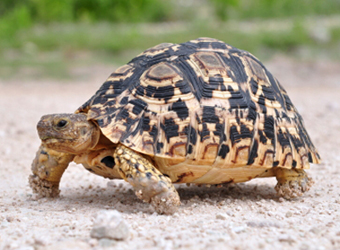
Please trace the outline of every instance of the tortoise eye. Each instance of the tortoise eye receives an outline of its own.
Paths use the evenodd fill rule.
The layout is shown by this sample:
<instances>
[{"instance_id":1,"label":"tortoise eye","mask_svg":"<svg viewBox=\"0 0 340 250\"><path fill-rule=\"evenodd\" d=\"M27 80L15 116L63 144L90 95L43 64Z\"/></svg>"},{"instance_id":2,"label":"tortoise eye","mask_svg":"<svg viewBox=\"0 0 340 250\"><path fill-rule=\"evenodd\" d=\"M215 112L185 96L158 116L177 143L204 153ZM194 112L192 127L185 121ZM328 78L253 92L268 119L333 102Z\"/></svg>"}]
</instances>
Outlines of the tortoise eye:
<instances>
[{"instance_id":1,"label":"tortoise eye","mask_svg":"<svg viewBox=\"0 0 340 250\"><path fill-rule=\"evenodd\" d=\"M60 120L57 124L56 126L59 128L62 128L66 126L67 122L66 120Z\"/></svg>"}]
</instances>

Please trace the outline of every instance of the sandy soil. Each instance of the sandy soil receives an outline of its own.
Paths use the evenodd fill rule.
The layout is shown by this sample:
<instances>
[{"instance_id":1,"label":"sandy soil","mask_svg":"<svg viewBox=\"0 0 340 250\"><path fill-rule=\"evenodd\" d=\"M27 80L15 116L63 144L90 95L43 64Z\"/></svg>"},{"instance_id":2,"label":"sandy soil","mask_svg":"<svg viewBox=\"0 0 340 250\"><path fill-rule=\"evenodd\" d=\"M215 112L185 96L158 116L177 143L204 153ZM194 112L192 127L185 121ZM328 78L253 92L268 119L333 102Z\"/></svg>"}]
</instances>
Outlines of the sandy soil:
<instances>
[{"instance_id":1,"label":"sandy soil","mask_svg":"<svg viewBox=\"0 0 340 250\"><path fill-rule=\"evenodd\" d=\"M14 80L0 81L0 191L0 249L100 249L104 248L125 249L299 249L340 249L340 172L339 167L340 131L340 64L327 61L315 63L299 63L286 58L276 58L266 64L286 88L291 98L304 118L306 126L323 160L322 164L313 166L309 172L316 182L313 188L300 199L289 201L277 198L273 187L276 182L274 178L252 180L246 183L220 188L213 188L179 185L177 187L183 204L174 216L157 215L150 206L138 200L129 186L121 181L111 181L94 175L84 170L82 166L71 164L61 181L61 197L56 199L35 199L28 185L31 162L39 145L39 141L35 128L37 121L45 113L72 112L92 95L114 68L109 67L93 70L77 70L83 75L76 81L38 80L25 80L18 76ZM124 241L97 240L90 237L90 232L95 214L102 209L115 209L121 212L130 228L130 237Z\"/></svg>"}]
</instances>

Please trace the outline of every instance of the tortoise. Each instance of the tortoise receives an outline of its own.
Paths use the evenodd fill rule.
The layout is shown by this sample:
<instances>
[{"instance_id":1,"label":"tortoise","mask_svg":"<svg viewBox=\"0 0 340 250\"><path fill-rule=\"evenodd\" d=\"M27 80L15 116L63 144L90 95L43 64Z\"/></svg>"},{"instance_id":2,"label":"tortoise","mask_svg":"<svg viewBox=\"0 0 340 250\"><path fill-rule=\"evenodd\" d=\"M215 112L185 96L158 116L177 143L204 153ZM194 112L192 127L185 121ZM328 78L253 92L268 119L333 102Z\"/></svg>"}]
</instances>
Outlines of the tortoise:
<instances>
[{"instance_id":1,"label":"tortoise","mask_svg":"<svg viewBox=\"0 0 340 250\"><path fill-rule=\"evenodd\" d=\"M62 175L70 162L81 163L88 170L103 177L113 179L122 178L133 186L137 197L151 204L158 213L171 214L175 212L180 204L180 199L173 183L217 184L245 182L254 178L275 176L278 182L275 188L279 196L289 199L294 198L309 190L313 182L303 169L309 169L309 163L320 163L320 158L305 128L303 120L292 103L285 90L276 79L259 60L249 53L212 38L200 38L180 44L162 43L145 51L115 71L92 97L72 114L53 114L43 116L36 127L42 143L32 164L32 174L29 178L30 185L36 194L53 197L59 195L59 183Z\"/></svg>"}]
</instances>

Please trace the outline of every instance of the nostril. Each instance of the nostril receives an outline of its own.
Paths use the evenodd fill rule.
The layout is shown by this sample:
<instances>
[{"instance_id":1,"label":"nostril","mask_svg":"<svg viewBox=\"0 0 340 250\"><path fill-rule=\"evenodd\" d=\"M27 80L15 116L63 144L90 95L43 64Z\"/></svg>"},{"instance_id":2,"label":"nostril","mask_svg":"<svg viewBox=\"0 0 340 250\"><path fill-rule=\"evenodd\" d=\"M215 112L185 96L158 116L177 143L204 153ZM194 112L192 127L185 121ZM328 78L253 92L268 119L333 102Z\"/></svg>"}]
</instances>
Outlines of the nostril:
<instances>
[{"instance_id":1,"label":"nostril","mask_svg":"<svg viewBox=\"0 0 340 250\"><path fill-rule=\"evenodd\" d=\"M44 121L42 120L40 120L37 125L37 129L39 130L41 128L46 127L46 125Z\"/></svg>"},{"instance_id":2,"label":"nostril","mask_svg":"<svg viewBox=\"0 0 340 250\"><path fill-rule=\"evenodd\" d=\"M37 127L37 131L40 138L42 140L48 139L49 135L48 137L48 130L49 124L46 120L42 119L38 122Z\"/></svg>"}]
</instances>

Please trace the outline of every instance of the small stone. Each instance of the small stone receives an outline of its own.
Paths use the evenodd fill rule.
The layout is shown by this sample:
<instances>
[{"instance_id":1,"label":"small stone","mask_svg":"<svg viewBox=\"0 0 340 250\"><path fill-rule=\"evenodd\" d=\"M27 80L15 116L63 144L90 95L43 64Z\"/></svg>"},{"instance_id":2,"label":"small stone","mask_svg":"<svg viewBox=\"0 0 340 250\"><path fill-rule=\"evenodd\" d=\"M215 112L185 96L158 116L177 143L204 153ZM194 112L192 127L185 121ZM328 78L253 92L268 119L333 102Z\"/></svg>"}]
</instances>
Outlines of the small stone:
<instances>
[{"instance_id":1,"label":"small stone","mask_svg":"<svg viewBox=\"0 0 340 250\"><path fill-rule=\"evenodd\" d=\"M288 211L285 216L288 218L293 216L293 213L289 211Z\"/></svg>"},{"instance_id":2,"label":"small stone","mask_svg":"<svg viewBox=\"0 0 340 250\"><path fill-rule=\"evenodd\" d=\"M88 243L90 243L88 244L92 247L96 247L98 244L98 240L93 238L91 238Z\"/></svg>"},{"instance_id":3,"label":"small stone","mask_svg":"<svg viewBox=\"0 0 340 250\"><path fill-rule=\"evenodd\" d=\"M218 206L222 206L226 205L226 203L223 199L221 202L220 200L217 204Z\"/></svg>"},{"instance_id":4,"label":"small stone","mask_svg":"<svg viewBox=\"0 0 340 250\"><path fill-rule=\"evenodd\" d=\"M234 216L234 213L232 211L228 210L227 212L226 210L226 214L230 216Z\"/></svg>"},{"instance_id":5,"label":"small stone","mask_svg":"<svg viewBox=\"0 0 340 250\"><path fill-rule=\"evenodd\" d=\"M216 219L224 220L228 220L226 219L228 218L226 214L219 213L216 215Z\"/></svg>"},{"instance_id":6,"label":"small stone","mask_svg":"<svg viewBox=\"0 0 340 250\"><path fill-rule=\"evenodd\" d=\"M278 240L281 242L293 243L295 242L295 238L294 240L291 236L287 235L283 235L279 236Z\"/></svg>"},{"instance_id":7,"label":"small stone","mask_svg":"<svg viewBox=\"0 0 340 250\"><path fill-rule=\"evenodd\" d=\"M34 245L39 246L45 246L46 244L45 240L41 238L34 238Z\"/></svg>"},{"instance_id":8,"label":"small stone","mask_svg":"<svg viewBox=\"0 0 340 250\"><path fill-rule=\"evenodd\" d=\"M114 181L108 181L107 186L109 188L113 187L114 188L118 187L117 186L116 182Z\"/></svg>"},{"instance_id":9,"label":"small stone","mask_svg":"<svg viewBox=\"0 0 340 250\"><path fill-rule=\"evenodd\" d=\"M93 227L90 234L92 238L100 239L107 238L105 239L121 240L125 240L128 238L129 234L129 228L127 224L120 213L116 210L103 210L105 211L100 211L97 215L95 219Z\"/></svg>"},{"instance_id":10,"label":"small stone","mask_svg":"<svg viewBox=\"0 0 340 250\"><path fill-rule=\"evenodd\" d=\"M179 218L180 217L178 213L177 212L173 214L174 219L175 218Z\"/></svg>"},{"instance_id":11,"label":"small stone","mask_svg":"<svg viewBox=\"0 0 340 250\"><path fill-rule=\"evenodd\" d=\"M7 216L6 218L7 222L13 222L14 221L14 217L12 216Z\"/></svg>"},{"instance_id":12,"label":"small stone","mask_svg":"<svg viewBox=\"0 0 340 250\"><path fill-rule=\"evenodd\" d=\"M313 234L320 235L322 231L322 229L320 227L314 227L310 229L310 232L315 233Z\"/></svg>"},{"instance_id":13,"label":"small stone","mask_svg":"<svg viewBox=\"0 0 340 250\"><path fill-rule=\"evenodd\" d=\"M276 215L272 212L270 211L266 213L268 216L273 217Z\"/></svg>"},{"instance_id":14,"label":"small stone","mask_svg":"<svg viewBox=\"0 0 340 250\"><path fill-rule=\"evenodd\" d=\"M232 227L232 231L236 233L241 233L246 231L246 228L242 226L238 226L236 227Z\"/></svg>"}]
</instances>

